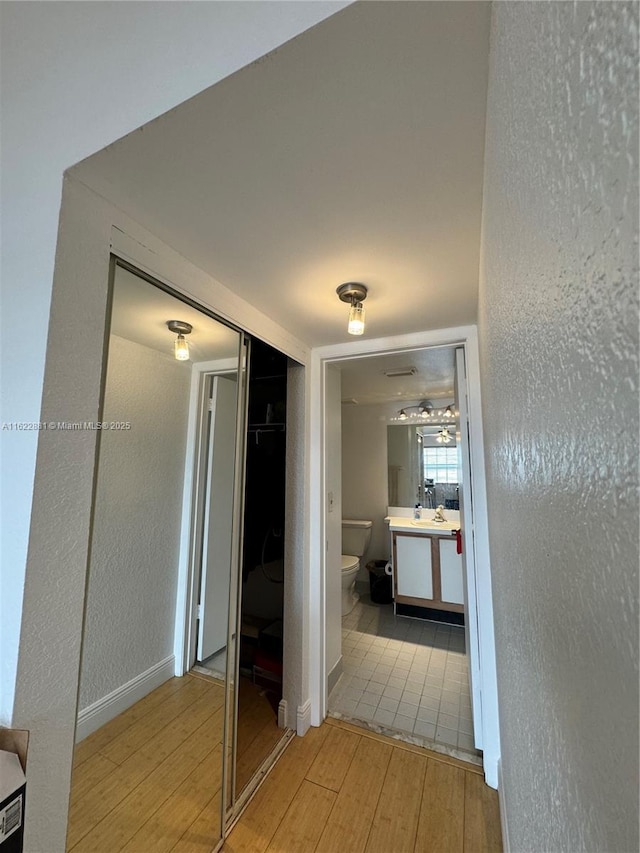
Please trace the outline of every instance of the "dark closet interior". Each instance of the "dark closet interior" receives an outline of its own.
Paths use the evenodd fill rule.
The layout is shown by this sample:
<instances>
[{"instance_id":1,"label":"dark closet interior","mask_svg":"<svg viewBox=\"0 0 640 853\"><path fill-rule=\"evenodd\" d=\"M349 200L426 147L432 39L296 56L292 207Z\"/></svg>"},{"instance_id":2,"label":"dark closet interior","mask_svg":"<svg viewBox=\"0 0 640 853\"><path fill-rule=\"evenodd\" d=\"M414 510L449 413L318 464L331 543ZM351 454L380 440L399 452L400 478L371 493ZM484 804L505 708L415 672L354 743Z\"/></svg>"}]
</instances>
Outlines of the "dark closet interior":
<instances>
[{"instance_id":1,"label":"dark closet interior","mask_svg":"<svg viewBox=\"0 0 640 853\"><path fill-rule=\"evenodd\" d=\"M248 426L246 458L241 613L238 751L238 774L262 762L281 733L277 728L278 706L282 696L283 631L286 452L287 357L263 342L252 339L248 384ZM252 724L243 726L243 720L252 720ZM243 784L239 774L238 791Z\"/></svg>"}]
</instances>

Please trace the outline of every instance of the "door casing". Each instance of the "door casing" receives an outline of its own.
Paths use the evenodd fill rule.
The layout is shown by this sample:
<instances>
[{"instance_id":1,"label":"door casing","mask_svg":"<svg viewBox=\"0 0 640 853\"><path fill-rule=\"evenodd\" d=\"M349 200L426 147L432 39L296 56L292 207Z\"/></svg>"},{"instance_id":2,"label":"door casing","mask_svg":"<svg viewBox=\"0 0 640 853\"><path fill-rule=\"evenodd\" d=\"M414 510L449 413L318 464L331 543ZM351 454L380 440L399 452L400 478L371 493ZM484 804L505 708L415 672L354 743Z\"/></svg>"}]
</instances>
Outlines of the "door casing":
<instances>
[{"instance_id":1,"label":"door casing","mask_svg":"<svg viewBox=\"0 0 640 853\"><path fill-rule=\"evenodd\" d=\"M357 341L313 349L311 355L310 482L314 484L310 496L310 556L309 673L312 725L319 725L326 716L328 695L327 688L326 632L327 522L326 467L329 454L340 450L328 446L325 399L326 372L329 366L345 359L395 353L435 346L464 347L469 424L470 483L465 484L465 498L473 536L472 548L467 547L467 582L476 592L476 640L478 649L479 684L482 706L478 715L481 722L477 746L482 749L486 782L492 787L497 788L500 750L493 613L489 556L486 493L477 330L474 325L384 338Z\"/></svg>"},{"instance_id":2,"label":"door casing","mask_svg":"<svg viewBox=\"0 0 640 853\"><path fill-rule=\"evenodd\" d=\"M201 475L199 456L200 434L203 400L203 383L207 375L223 375L238 371L238 359L222 359L214 361L195 363L192 368L183 489L183 509L182 513L174 640L175 676L181 676L188 672L195 660L196 648L198 589L199 579L195 564L199 546L197 532L202 526L202 508L199 504L198 481Z\"/></svg>"}]
</instances>

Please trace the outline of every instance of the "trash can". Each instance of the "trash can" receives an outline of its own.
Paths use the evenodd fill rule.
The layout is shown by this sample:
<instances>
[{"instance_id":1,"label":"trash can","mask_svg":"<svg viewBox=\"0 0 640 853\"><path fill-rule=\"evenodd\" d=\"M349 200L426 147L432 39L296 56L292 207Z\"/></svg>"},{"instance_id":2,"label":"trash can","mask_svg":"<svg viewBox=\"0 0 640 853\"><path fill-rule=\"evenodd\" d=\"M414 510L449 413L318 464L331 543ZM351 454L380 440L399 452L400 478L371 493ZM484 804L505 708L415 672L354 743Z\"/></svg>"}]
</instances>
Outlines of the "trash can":
<instances>
[{"instance_id":1,"label":"trash can","mask_svg":"<svg viewBox=\"0 0 640 853\"><path fill-rule=\"evenodd\" d=\"M369 574L370 590L370 597L372 602L378 604L388 604L392 603L392 577L385 572L386 560L373 560L365 564Z\"/></svg>"}]
</instances>

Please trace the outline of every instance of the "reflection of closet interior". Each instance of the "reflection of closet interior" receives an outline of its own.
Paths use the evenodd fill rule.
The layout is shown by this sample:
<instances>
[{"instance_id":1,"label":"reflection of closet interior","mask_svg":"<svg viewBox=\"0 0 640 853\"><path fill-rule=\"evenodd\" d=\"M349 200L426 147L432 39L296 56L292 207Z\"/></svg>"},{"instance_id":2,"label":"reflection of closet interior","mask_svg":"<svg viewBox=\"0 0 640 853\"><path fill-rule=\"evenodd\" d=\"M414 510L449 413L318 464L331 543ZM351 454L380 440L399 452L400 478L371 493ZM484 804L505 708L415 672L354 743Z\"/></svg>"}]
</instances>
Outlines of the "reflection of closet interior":
<instances>
[{"instance_id":1,"label":"reflection of closet interior","mask_svg":"<svg viewBox=\"0 0 640 853\"><path fill-rule=\"evenodd\" d=\"M88 580L75 763L68 849L120 850L108 828L119 821L117 835L126 844L154 850L154 832L212 850L221 844L227 827L287 739L278 719L283 689L283 617L285 533L287 356L223 323L161 283L115 259L112 264L112 312L103 395L103 420L130 425L101 435L93 510L93 537ZM169 320L190 322L190 361L175 360ZM147 785L153 810L147 815L130 797L143 797ZM162 824L177 809L185 826ZM111 770L123 781L129 766L136 782L115 783ZM150 793L162 789L162 809Z\"/></svg>"},{"instance_id":2,"label":"reflection of closet interior","mask_svg":"<svg viewBox=\"0 0 640 853\"><path fill-rule=\"evenodd\" d=\"M282 698L285 512L286 396L287 358L263 342L252 339L248 380L248 429L246 451L239 663L238 718L236 785L238 792L281 738L282 733L278 726L278 707ZM244 727L241 721L250 717L255 723Z\"/></svg>"}]
</instances>

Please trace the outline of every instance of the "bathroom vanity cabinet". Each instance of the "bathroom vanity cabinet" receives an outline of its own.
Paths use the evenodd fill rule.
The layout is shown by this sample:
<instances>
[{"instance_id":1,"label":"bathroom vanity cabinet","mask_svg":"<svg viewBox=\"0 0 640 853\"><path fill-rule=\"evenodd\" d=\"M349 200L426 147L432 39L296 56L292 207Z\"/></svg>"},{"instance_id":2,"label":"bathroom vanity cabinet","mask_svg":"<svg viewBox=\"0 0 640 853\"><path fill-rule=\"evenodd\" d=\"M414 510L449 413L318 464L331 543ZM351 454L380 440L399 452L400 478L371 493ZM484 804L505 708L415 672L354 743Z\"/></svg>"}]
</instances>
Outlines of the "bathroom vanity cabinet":
<instances>
[{"instance_id":1,"label":"bathroom vanity cabinet","mask_svg":"<svg viewBox=\"0 0 640 853\"><path fill-rule=\"evenodd\" d=\"M464 612L464 580L462 558L456 551L456 537L451 531L441 532L406 532L392 531L392 551L394 571L394 600L398 603L444 610L452 612Z\"/></svg>"}]
</instances>

